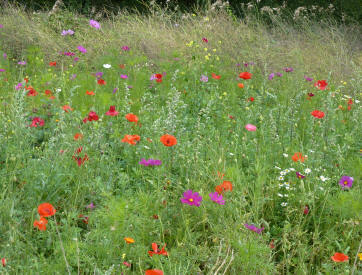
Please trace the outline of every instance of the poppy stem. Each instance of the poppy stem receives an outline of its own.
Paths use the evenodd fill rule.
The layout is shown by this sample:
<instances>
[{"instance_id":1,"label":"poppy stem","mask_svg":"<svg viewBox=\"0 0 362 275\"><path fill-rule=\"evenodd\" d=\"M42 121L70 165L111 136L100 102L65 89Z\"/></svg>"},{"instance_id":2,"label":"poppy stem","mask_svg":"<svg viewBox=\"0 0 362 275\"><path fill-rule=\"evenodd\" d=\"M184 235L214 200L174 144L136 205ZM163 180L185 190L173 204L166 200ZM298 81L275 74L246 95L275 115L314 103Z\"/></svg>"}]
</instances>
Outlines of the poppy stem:
<instances>
[{"instance_id":1,"label":"poppy stem","mask_svg":"<svg viewBox=\"0 0 362 275\"><path fill-rule=\"evenodd\" d=\"M355 270L356 266L357 258L358 260L358 255L361 250L362 242L362 241L361 239L358 250L357 251L353 266L351 274L354 275Z\"/></svg>"},{"instance_id":2,"label":"poppy stem","mask_svg":"<svg viewBox=\"0 0 362 275\"><path fill-rule=\"evenodd\" d=\"M62 253L64 257L65 262L67 269L69 275L71 275L70 268L66 258L65 252L62 241L58 228L56 218L54 214L55 227L59 238L59 239L62 252Z\"/></svg>"}]
</instances>

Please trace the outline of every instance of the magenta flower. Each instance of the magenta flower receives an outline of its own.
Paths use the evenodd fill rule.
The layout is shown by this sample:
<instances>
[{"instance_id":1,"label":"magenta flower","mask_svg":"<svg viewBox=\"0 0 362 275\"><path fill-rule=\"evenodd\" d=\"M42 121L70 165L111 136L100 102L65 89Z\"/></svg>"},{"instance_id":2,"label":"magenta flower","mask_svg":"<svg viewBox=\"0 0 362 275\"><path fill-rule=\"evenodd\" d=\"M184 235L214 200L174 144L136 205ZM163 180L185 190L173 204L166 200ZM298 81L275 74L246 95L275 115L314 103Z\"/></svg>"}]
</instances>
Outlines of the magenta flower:
<instances>
[{"instance_id":1,"label":"magenta flower","mask_svg":"<svg viewBox=\"0 0 362 275\"><path fill-rule=\"evenodd\" d=\"M153 159L145 160L143 157L142 160L138 163L145 166L158 166L162 164L161 160Z\"/></svg>"},{"instance_id":2,"label":"magenta flower","mask_svg":"<svg viewBox=\"0 0 362 275\"><path fill-rule=\"evenodd\" d=\"M87 53L87 51L83 46L79 45L77 48L80 52L85 53Z\"/></svg>"},{"instance_id":3,"label":"magenta flower","mask_svg":"<svg viewBox=\"0 0 362 275\"><path fill-rule=\"evenodd\" d=\"M202 201L202 197L201 196L200 197L198 192L193 193L192 190L187 190L187 191L183 193L183 195L184 197L180 199L182 203L191 205L192 206L194 205L198 207L200 206L200 202Z\"/></svg>"},{"instance_id":4,"label":"magenta flower","mask_svg":"<svg viewBox=\"0 0 362 275\"><path fill-rule=\"evenodd\" d=\"M286 72L292 72L295 70L291 67L286 67L282 69Z\"/></svg>"},{"instance_id":5,"label":"magenta flower","mask_svg":"<svg viewBox=\"0 0 362 275\"><path fill-rule=\"evenodd\" d=\"M3 26L4 25L0 24L0 28L3 28Z\"/></svg>"},{"instance_id":6,"label":"magenta flower","mask_svg":"<svg viewBox=\"0 0 362 275\"><path fill-rule=\"evenodd\" d=\"M206 43L208 43L208 39L204 37L203 39L202 37L202 41Z\"/></svg>"},{"instance_id":7,"label":"magenta flower","mask_svg":"<svg viewBox=\"0 0 362 275\"><path fill-rule=\"evenodd\" d=\"M274 73L270 73L272 74L269 74L268 79L271 80L274 78L275 74Z\"/></svg>"},{"instance_id":8,"label":"magenta flower","mask_svg":"<svg viewBox=\"0 0 362 275\"><path fill-rule=\"evenodd\" d=\"M22 83L18 83L15 87L16 90L20 90L23 86L23 84Z\"/></svg>"},{"instance_id":9,"label":"magenta flower","mask_svg":"<svg viewBox=\"0 0 362 275\"><path fill-rule=\"evenodd\" d=\"M44 124L44 120L38 117L34 117L32 121L32 124L28 126L30 127L34 127L43 126Z\"/></svg>"},{"instance_id":10,"label":"magenta flower","mask_svg":"<svg viewBox=\"0 0 362 275\"><path fill-rule=\"evenodd\" d=\"M313 78L312 78L305 76L304 75L305 80L310 82L313 81Z\"/></svg>"},{"instance_id":11,"label":"magenta flower","mask_svg":"<svg viewBox=\"0 0 362 275\"><path fill-rule=\"evenodd\" d=\"M91 209L93 209L95 207L92 201L90 204L86 206L86 208Z\"/></svg>"},{"instance_id":12,"label":"magenta flower","mask_svg":"<svg viewBox=\"0 0 362 275\"><path fill-rule=\"evenodd\" d=\"M100 29L100 23L95 20L90 19L92 20L89 21L89 25L97 29Z\"/></svg>"},{"instance_id":13,"label":"magenta flower","mask_svg":"<svg viewBox=\"0 0 362 275\"><path fill-rule=\"evenodd\" d=\"M0 69L0 72L5 72L5 69Z\"/></svg>"},{"instance_id":14,"label":"magenta flower","mask_svg":"<svg viewBox=\"0 0 362 275\"><path fill-rule=\"evenodd\" d=\"M254 225L252 224L248 225L250 224L244 224L244 226L248 229L257 233L257 234L261 234L264 229L264 227L262 228L258 228Z\"/></svg>"},{"instance_id":15,"label":"magenta flower","mask_svg":"<svg viewBox=\"0 0 362 275\"><path fill-rule=\"evenodd\" d=\"M129 78L128 77L127 75L122 74L121 73L120 78L125 79Z\"/></svg>"},{"instance_id":16,"label":"magenta flower","mask_svg":"<svg viewBox=\"0 0 362 275\"><path fill-rule=\"evenodd\" d=\"M7 58L7 54L5 53L3 53L3 58L6 59Z\"/></svg>"},{"instance_id":17,"label":"magenta flower","mask_svg":"<svg viewBox=\"0 0 362 275\"><path fill-rule=\"evenodd\" d=\"M306 178L305 177L305 176L298 172L296 172L296 176L300 179Z\"/></svg>"},{"instance_id":18,"label":"magenta flower","mask_svg":"<svg viewBox=\"0 0 362 275\"><path fill-rule=\"evenodd\" d=\"M353 183L353 179L354 181L353 177L346 176L342 176L339 182L340 186L341 184L342 189L347 188L351 188Z\"/></svg>"},{"instance_id":19,"label":"magenta flower","mask_svg":"<svg viewBox=\"0 0 362 275\"><path fill-rule=\"evenodd\" d=\"M251 131L256 131L257 129L257 127L256 126L251 124L248 124L245 126L246 130Z\"/></svg>"},{"instance_id":20,"label":"magenta flower","mask_svg":"<svg viewBox=\"0 0 362 275\"><path fill-rule=\"evenodd\" d=\"M218 192L213 192L215 193L210 193L209 195L211 200L221 205L224 205L225 203L224 199L223 201L223 196L220 194L219 196Z\"/></svg>"},{"instance_id":21,"label":"magenta flower","mask_svg":"<svg viewBox=\"0 0 362 275\"><path fill-rule=\"evenodd\" d=\"M64 52L61 54L68 56L73 56L76 54L72 52Z\"/></svg>"},{"instance_id":22,"label":"magenta flower","mask_svg":"<svg viewBox=\"0 0 362 275\"><path fill-rule=\"evenodd\" d=\"M69 35L73 35L74 33L74 31L70 29L68 30L63 30L61 34L62 36Z\"/></svg>"},{"instance_id":23,"label":"magenta flower","mask_svg":"<svg viewBox=\"0 0 362 275\"><path fill-rule=\"evenodd\" d=\"M131 49L127 46L122 46L122 48L121 49L125 51L129 51Z\"/></svg>"},{"instance_id":24,"label":"magenta flower","mask_svg":"<svg viewBox=\"0 0 362 275\"><path fill-rule=\"evenodd\" d=\"M16 64L22 65L26 65L26 61L20 61Z\"/></svg>"},{"instance_id":25,"label":"magenta flower","mask_svg":"<svg viewBox=\"0 0 362 275\"><path fill-rule=\"evenodd\" d=\"M280 77L284 74L278 72L275 74L279 77Z\"/></svg>"},{"instance_id":26,"label":"magenta flower","mask_svg":"<svg viewBox=\"0 0 362 275\"><path fill-rule=\"evenodd\" d=\"M103 74L103 72L98 72L96 73L95 74L96 78L98 79L102 78Z\"/></svg>"}]
</instances>

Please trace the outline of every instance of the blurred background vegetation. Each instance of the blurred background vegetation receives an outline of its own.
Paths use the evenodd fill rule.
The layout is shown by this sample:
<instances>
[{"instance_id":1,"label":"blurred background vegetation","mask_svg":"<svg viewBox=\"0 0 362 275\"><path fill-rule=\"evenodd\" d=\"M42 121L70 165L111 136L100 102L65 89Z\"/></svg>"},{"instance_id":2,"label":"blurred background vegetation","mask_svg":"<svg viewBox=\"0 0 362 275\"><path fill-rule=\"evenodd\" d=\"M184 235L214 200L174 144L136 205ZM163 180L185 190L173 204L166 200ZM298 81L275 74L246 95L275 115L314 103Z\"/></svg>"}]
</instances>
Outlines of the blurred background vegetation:
<instances>
[{"instance_id":1,"label":"blurred background vegetation","mask_svg":"<svg viewBox=\"0 0 362 275\"><path fill-rule=\"evenodd\" d=\"M193 10L205 10L214 4L214 7L221 6L226 4L231 12L238 17L243 17L246 9L253 10L258 13L265 14L278 14L293 19L300 16L309 15L315 13L317 17L330 17L342 23L352 23L361 22L362 17L361 0L231 0L227 1L215 0L154 0L150 1L144 0L136 0L132 1L126 0L63 0L63 7L71 11L86 15L93 14L100 14L104 16L104 12L109 13L116 13L121 9L127 9L137 11L141 13L146 13L150 11L149 7L153 5L157 5L163 8L167 7L181 13ZM4 0L3 3L17 3L26 7L26 9L31 11L50 10L57 0Z\"/></svg>"}]
</instances>

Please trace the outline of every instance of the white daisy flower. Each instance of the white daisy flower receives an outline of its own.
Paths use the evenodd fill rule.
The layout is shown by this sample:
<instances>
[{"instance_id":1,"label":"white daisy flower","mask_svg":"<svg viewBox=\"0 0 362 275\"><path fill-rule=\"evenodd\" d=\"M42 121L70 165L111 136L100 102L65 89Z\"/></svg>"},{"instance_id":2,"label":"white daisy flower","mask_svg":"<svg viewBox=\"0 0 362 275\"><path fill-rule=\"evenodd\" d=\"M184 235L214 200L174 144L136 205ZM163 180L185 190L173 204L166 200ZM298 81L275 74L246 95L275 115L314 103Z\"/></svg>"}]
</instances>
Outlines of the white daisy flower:
<instances>
[{"instance_id":1,"label":"white daisy flower","mask_svg":"<svg viewBox=\"0 0 362 275\"><path fill-rule=\"evenodd\" d=\"M282 176L286 175L286 172L285 171L281 171L280 174Z\"/></svg>"},{"instance_id":2,"label":"white daisy flower","mask_svg":"<svg viewBox=\"0 0 362 275\"><path fill-rule=\"evenodd\" d=\"M295 171L295 169L293 168L288 168L292 171Z\"/></svg>"},{"instance_id":3,"label":"white daisy flower","mask_svg":"<svg viewBox=\"0 0 362 275\"><path fill-rule=\"evenodd\" d=\"M305 174L309 174L311 171L312 170L308 168L307 167L304 171Z\"/></svg>"},{"instance_id":4,"label":"white daisy flower","mask_svg":"<svg viewBox=\"0 0 362 275\"><path fill-rule=\"evenodd\" d=\"M288 197L288 194L284 194L284 197Z\"/></svg>"},{"instance_id":5,"label":"white daisy flower","mask_svg":"<svg viewBox=\"0 0 362 275\"><path fill-rule=\"evenodd\" d=\"M286 205L287 207L287 202L283 202L282 204L281 202L281 206L285 207Z\"/></svg>"},{"instance_id":6,"label":"white daisy flower","mask_svg":"<svg viewBox=\"0 0 362 275\"><path fill-rule=\"evenodd\" d=\"M289 173L291 171L288 169L283 170L287 173Z\"/></svg>"},{"instance_id":7,"label":"white daisy flower","mask_svg":"<svg viewBox=\"0 0 362 275\"><path fill-rule=\"evenodd\" d=\"M276 169L281 170L281 168L277 166L275 166Z\"/></svg>"},{"instance_id":8,"label":"white daisy flower","mask_svg":"<svg viewBox=\"0 0 362 275\"><path fill-rule=\"evenodd\" d=\"M288 157L288 154L284 153L283 154L284 157Z\"/></svg>"},{"instance_id":9,"label":"white daisy flower","mask_svg":"<svg viewBox=\"0 0 362 275\"><path fill-rule=\"evenodd\" d=\"M360 103L360 101L359 100L355 100L355 103Z\"/></svg>"},{"instance_id":10,"label":"white daisy flower","mask_svg":"<svg viewBox=\"0 0 362 275\"><path fill-rule=\"evenodd\" d=\"M285 179L284 178L283 176L279 176L279 180L281 181Z\"/></svg>"},{"instance_id":11,"label":"white daisy flower","mask_svg":"<svg viewBox=\"0 0 362 275\"><path fill-rule=\"evenodd\" d=\"M324 182L330 179L331 178L323 177L325 176L320 176L320 178L322 181L323 182Z\"/></svg>"},{"instance_id":12,"label":"white daisy flower","mask_svg":"<svg viewBox=\"0 0 362 275\"><path fill-rule=\"evenodd\" d=\"M279 197L283 197L283 194L279 193L278 194Z\"/></svg>"},{"instance_id":13,"label":"white daisy flower","mask_svg":"<svg viewBox=\"0 0 362 275\"><path fill-rule=\"evenodd\" d=\"M103 67L107 69L111 68L111 65L109 64L103 64Z\"/></svg>"}]
</instances>

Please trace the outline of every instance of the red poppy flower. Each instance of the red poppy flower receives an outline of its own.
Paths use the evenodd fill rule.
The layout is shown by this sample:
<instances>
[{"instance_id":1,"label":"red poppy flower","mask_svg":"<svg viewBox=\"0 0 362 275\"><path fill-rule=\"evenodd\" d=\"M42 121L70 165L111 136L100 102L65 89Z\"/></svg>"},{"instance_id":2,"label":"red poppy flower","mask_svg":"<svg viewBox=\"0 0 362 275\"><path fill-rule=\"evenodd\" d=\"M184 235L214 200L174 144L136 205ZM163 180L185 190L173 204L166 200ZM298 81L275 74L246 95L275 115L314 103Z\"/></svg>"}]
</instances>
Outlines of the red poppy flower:
<instances>
[{"instance_id":1,"label":"red poppy flower","mask_svg":"<svg viewBox=\"0 0 362 275\"><path fill-rule=\"evenodd\" d=\"M83 137L84 136L80 133L76 133L74 136L74 140L82 139Z\"/></svg>"},{"instance_id":2,"label":"red poppy flower","mask_svg":"<svg viewBox=\"0 0 362 275\"><path fill-rule=\"evenodd\" d=\"M155 74L156 79L156 83L157 82L161 83L162 81L162 79L163 75L161 74Z\"/></svg>"},{"instance_id":3,"label":"red poppy flower","mask_svg":"<svg viewBox=\"0 0 362 275\"><path fill-rule=\"evenodd\" d=\"M91 111L90 111L88 115L88 121L93 121L91 120L97 121L99 118L97 114L95 113L97 112Z\"/></svg>"},{"instance_id":4,"label":"red poppy flower","mask_svg":"<svg viewBox=\"0 0 362 275\"><path fill-rule=\"evenodd\" d=\"M125 135L123 139L121 141L125 143L128 143L132 145L136 145L136 141L137 143L140 139L140 136L136 135Z\"/></svg>"},{"instance_id":5,"label":"red poppy flower","mask_svg":"<svg viewBox=\"0 0 362 275\"><path fill-rule=\"evenodd\" d=\"M324 117L325 116L324 112L317 110L313 110L315 111L311 112L311 115L317 118L319 118L319 119Z\"/></svg>"},{"instance_id":6,"label":"red poppy flower","mask_svg":"<svg viewBox=\"0 0 362 275\"><path fill-rule=\"evenodd\" d=\"M24 80L27 84L29 80L28 78L24 78Z\"/></svg>"},{"instance_id":7,"label":"red poppy flower","mask_svg":"<svg viewBox=\"0 0 362 275\"><path fill-rule=\"evenodd\" d=\"M239 74L239 78L241 78L245 80L250 79L251 79L252 75L251 73L247 72L243 72Z\"/></svg>"},{"instance_id":8,"label":"red poppy flower","mask_svg":"<svg viewBox=\"0 0 362 275\"><path fill-rule=\"evenodd\" d=\"M126 68L125 67L125 64L121 64L118 66L122 69Z\"/></svg>"},{"instance_id":9,"label":"red poppy flower","mask_svg":"<svg viewBox=\"0 0 362 275\"><path fill-rule=\"evenodd\" d=\"M215 73L211 73L213 79L217 79L217 80L221 78L221 76L219 75L213 74Z\"/></svg>"},{"instance_id":10,"label":"red poppy flower","mask_svg":"<svg viewBox=\"0 0 362 275\"><path fill-rule=\"evenodd\" d=\"M45 231L46 229L46 224L48 223L47 219L43 218L45 217L40 217L40 219L39 220L35 220L33 224L33 226L38 228L41 231Z\"/></svg>"},{"instance_id":11,"label":"red poppy flower","mask_svg":"<svg viewBox=\"0 0 362 275\"><path fill-rule=\"evenodd\" d=\"M29 124L29 127L34 127L43 126L44 124L44 120L38 117L34 117L30 126Z\"/></svg>"},{"instance_id":12,"label":"red poppy flower","mask_svg":"<svg viewBox=\"0 0 362 275\"><path fill-rule=\"evenodd\" d=\"M119 112L115 110L115 106L110 106L109 111L107 111L105 115L111 116L115 116L119 114Z\"/></svg>"},{"instance_id":13,"label":"red poppy flower","mask_svg":"<svg viewBox=\"0 0 362 275\"><path fill-rule=\"evenodd\" d=\"M100 85L105 85L106 84L105 80L101 79L98 79L97 83Z\"/></svg>"},{"instance_id":14,"label":"red poppy flower","mask_svg":"<svg viewBox=\"0 0 362 275\"><path fill-rule=\"evenodd\" d=\"M325 80L317 80L319 81L315 82L314 86L319 89L321 90L325 90L328 84Z\"/></svg>"},{"instance_id":15,"label":"red poppy flower","mask_svg":"<svg viewBox=\"0 0 362 275\"><path fill-rule=\"evenodd\" d=\"M164 275L163 271L161 270L155 269L151 269L153 270L147 270L145 271L145 275Z\"/></svg>"},{"instance_id":16,"label":"red poppy flower","mask_svg":"<svg viewBox=\"0 0 362 275\"><path fill-rule=\"evenodd\" d=\"M48 217L52 216L56 213L56 209L49 203L43 203L38 206L38 212L41 217Z\"/></svg>"},{"instance_id":17,"label":"red poppy flower","mask_svg":"<svg viewBox=\"0 0 362 275\"><path fill-rule=\"evenodd\" d=\"M30 91L27 93L27 96L35 96L39 93L35 92L37 91L35 90L30 86L28 87L26 87L24 88Z\"/></svg>"},{"instance_id":18,"label":"red poppy flower","mask_svg":"<svg viewBox=\"0 0 362 275\"><path fill-rule=\"evenodd\" d=\"M131 113L130 113L126 115L125 114L125 118L130 122L135 122L137 125L138 119L139 118L135 115Z\"/></svg>"},{"instance_id":19,"label":"red poppy flower","mask_svg":"<svg viewBox=\"0 0 362 275\"><path fill-rule=\"evenodd\" d=\"M221 193L222 195L224 191L232 191L232 183L229 181L223 181L223 183L219 185L218 184L215 188L215 191L220 195Z\"/></svg>"},{"instance_id":20,"label":"red poppy flower","mask_svg":"<svg viewBox=\"0 0 362 275\"><path fill-rule=\"evenodd\" d=\"M242 83L238 83L238 87L240 88L244 88L244 84Z\"/></svg>"},{"instance_id":21,"label":"red poppy flower","mask_svg":"<svg viewBox=\"0 0 362 275\"><path fill-rule=\"evenodd\" d=\"M49 65L52 66L56 66L56 62L50 62Z\"/></svg>"},{"instance_id":22,"label":"red poppy flower","mask_svg":"<svg viewBox=\"0 0 362 275\"><path fill-rule=\"evenodd\" d=\"M92 91L88 91L87 89L86 94L89 95L94 95L96 94Z\"/></svg>"},{"instance_id":23,"label":"red poppy flower","mask_svg":"<svg viewBox=\"0 0 362 275\"><path fill-rule=\"evenodd\" d=\"M162 248L159 252L158 249L158 245L156 243L152 243L152 247L153 251L148 251L148 253L151 257L155 254L160 255L168 256L168 255L164 248L165 248L166 244Z\"/></svg>"},{"instance_id":24,"label":"red poppy flower","mask_svg":"<svg viewBox=\"0 0 362 275\"><path fill-rule=\"evenodd\" d=\"M306 204L303 211L304 215L307 215L309 213L309 209L307 205Z\"/></svg>"},{"instance_id":25,"label":"red poppy flower","mask_svg":"<svg viewBox=\"0 0 362 275\"><path fill-rule=\"evenodd\" d=\"M49 90L45 90L45 92L44 92L46 96L51 96L52 94L53 93Z\"/></svg>"},{"instance_id":26,"label":"red poppy flower","mask_svg":"<svg viewBox=\"0 0 362 275\"><path fill-rule=\"evenodd\" d=\"M166 135L161 136L160 140L164 145L169 147L173 146L177 144L177 140L174 136L166 134Z\"/></svg>"},{"instance_id":27,"label":"red poppy flower","mask_svg":"<svg viewBox=\"0 0 362 275\"><path fill-rule=\"evenodd\" d=\"M305 162L303 161L307 158L303 157L302 153L298 152L296 153L292 156L292 160L295 162L299 161L300 160L301 162Z\"/></svg>"},{"instance_id":28,"label":"red poppy flower","mask_svg":"<svg viewBox=\"0 0 362 275\"><path fill-rule=\"evenodd\" d=\"M6 259L4 258L1 259L2 265L4 268L6 265Z\"/></svg>"},{"instance_id":29,"label":"red poppy flower","mask_svg":"<svg viewBox=\"0 0 362 275\"><path fill-rule=\"evenodd\" d=\"M252 102L255 100L254 97L251 97L247 100L250 100Z\"/></svg>"},{"instance_id":30,"label":"red poppy flower","mask_svg":"<svg viewBox=\"0 0 362 275\"><path fill-rule=\"evenodd\" d=\"M346 255L342 253L335 253L332 257L331 255L331 259L335 262L344 262L348 261L349 257Z\"/></svg>"},{"instance_id":31,"label":"red poppy flower","mask_svg":"<svg viewBox=\"0 0 362 275\"><path fill-rule=\"evenodd\" d=\"M63 107L62 105L62 109L66 112L70 112L67 110L73 111L73 109L68 105L64 105Z\"/></svg>"}]
</instances>

